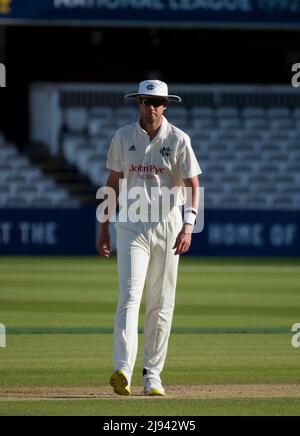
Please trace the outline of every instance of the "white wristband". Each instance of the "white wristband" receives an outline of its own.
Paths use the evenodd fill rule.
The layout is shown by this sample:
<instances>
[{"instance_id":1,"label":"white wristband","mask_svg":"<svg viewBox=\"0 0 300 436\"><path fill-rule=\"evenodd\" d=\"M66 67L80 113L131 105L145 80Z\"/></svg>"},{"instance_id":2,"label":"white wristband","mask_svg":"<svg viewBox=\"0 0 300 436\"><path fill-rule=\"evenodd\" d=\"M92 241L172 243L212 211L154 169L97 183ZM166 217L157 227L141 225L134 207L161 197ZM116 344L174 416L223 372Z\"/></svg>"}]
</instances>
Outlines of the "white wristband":
<instances>
[{"instance_id":1,"label":"white wristband","mask_svg":"<svg viewBox=\"0 0 300 436\"><path fill-rule=\"evenodd\" d=\"M184 216L184 224L189 224L193 226L195 225L197 214L197 210L194 208L190 208L192 207L185 209Z\"/></svg>"}]
</instances>

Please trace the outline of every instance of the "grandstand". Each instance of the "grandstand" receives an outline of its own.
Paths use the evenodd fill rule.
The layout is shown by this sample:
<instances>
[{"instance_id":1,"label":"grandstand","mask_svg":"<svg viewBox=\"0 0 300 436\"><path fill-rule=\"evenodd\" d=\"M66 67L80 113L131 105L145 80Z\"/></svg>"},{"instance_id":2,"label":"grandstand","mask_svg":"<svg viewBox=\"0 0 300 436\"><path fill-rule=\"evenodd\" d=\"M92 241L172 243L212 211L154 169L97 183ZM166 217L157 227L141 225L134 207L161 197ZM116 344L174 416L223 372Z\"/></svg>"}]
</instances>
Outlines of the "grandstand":
<instances>
[{"instance_id":1,"label":"grandstand","mask_svg":"<svg viewBox=\"0 0 300 436\"><path fill-rule=\"evenodd\" d=\"M190 135L194 149L203 170L201 183L205 188L205 207L212 209L271 210L299 210L300 198L300 114L298 97L286 87L225 86L173 85L178 93L183 96L183 105L170 105L166 113L167 118ZM83 204L94 204L96 188L104 185L108 174L105 165L110 140L116 129L137 120L137 110L134 103L124 103L123 94L132 89L132 85L100 85L64 84L58 85L34 84L31 93L31 142L20 153L16 145L6 142L4 137L0 136L0 207L77 207Z\"/></svg>"},{"instance_id":2,"label":"grandstand","mask_svg":"<svg viewBox=\"0 0 300 436\"><path fill-rule=\"evenodd\" d=\"M52 179L46 176L40 168L32 163L26 154L20 153L15 144L7 143L3 135L0 135L0 208L33 208L37 207L52 208L78 207L80 203L76 198L72 198L67 191L60 186Z\"/></svg>"},{"instance_id":3,"label":"grandstand","mask_svg":"<svg viewBox=\"0 0 300 436\"><path fill-rule=\"evenodd\" d=\"M166 114L167 118L190 135L194 149L203 170L202 184L205 188L205 207L213 209L271 210L299 210L300 198L300 142L299 99L288 87L230 86L173 85L177 92L183 96L183 105L170 105ZM126 91L132 90L132 85L65 85L37 85L32 87L32 130L31 134L33 143L45 145L53 159L60 159L90 181L90 201L92 202L96 188L105 184L107 173L105 165L109 142L116 129L137 119L137 111L135 106L124 102L123 96ZM44 114L39 110L42 103L45 108Z\"/></svg>"}]
</instances>

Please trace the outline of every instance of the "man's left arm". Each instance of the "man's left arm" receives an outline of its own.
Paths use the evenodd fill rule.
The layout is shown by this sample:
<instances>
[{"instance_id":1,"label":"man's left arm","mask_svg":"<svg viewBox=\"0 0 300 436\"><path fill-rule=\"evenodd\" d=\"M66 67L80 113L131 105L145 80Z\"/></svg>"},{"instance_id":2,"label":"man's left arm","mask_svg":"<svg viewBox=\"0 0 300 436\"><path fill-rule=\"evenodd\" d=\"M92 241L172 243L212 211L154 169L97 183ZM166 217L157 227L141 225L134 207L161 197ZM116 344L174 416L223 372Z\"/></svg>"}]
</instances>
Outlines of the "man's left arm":
<instances>
[{"instance_id":1,"label":"man's left arm","mask_svg":"<svg viewBox=\"0 0 300 436\"><path fill-rule=\"evenodd\" d=\"M197 175L193 177L189 178L183 180L186 188L187 197L187 201L185 205L185 211L187 208L191 208L195 210L198 210L200 198L199 180ZM192 235L194 224L189 224L184 222L182 229L176 239L175 245L174 245L173 249L176 249L175 255L179 255L188 252L191 245L192 239Z\"/></svg>"}]
</instances>

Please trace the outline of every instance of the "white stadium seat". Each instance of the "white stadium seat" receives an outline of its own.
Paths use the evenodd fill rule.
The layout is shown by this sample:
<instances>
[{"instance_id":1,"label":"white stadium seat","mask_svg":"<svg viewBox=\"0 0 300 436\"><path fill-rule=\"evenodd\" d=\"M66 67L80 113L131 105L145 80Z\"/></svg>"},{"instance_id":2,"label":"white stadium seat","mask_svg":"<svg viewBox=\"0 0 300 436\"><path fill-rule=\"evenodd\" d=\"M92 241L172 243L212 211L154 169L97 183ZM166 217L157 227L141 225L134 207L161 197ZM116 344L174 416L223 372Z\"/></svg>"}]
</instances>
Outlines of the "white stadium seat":
<instances>
[{"instance_id":1,"label":"white stadium seat","mask_svg":"<svg viewBox=\"0 0 300 436\"><path fill-rule=\"evenodd\" d=\"M241 111L242 116L246 119L250 119L248 118L255 119L263 119L265 116L265 111L263 108L259 107L244 107Z\"/></svg>"},{"instance_id":2,"label":"white stadium seat","mask_svg":"<svg viewBox=\"0 0 300 436\"><path fill-rule=\"evenodd\" d=\"M288 118L286 119L290 118L291 114L289 108L285 107L273 107L266 110L266 115L271 119L277 118L279 119Z\"/></svg>"},{"instance_id":3,"label":"white stadium seat","mask_svg":"<svg viewBox=\"0 0 300 436\"><path fill-rule=\"evenodd\" d=\"M64 119L65 127L66 127L68 131L76 133L83 133L87 126L88 114L88 113L87 109L83 107L70 107L65 110L64 115Z\"/></svg>"},{"instance_id":4,"label":"white stadium seat","mask_svg":"<svg viewBox=\"0 0 300 436\"><path fill-rule=\"evenodd\" d=\"M215 116L215 111L213 108L204 106L205 107L199 106L194 106L191 110L192 117L195 118L208 118L210 119Z\"/></svg>"},{"instance_id":5,"label":"white stadium seat","mask_svg":"<svg viewBox=\"0 0 300 436\"><path fill-rule=\"evenodd\" d=\"M0 207L3 208L51 207L59 207L67 202L70 206L72 203L74 207L79 205L78 201L70 198L69 194L63 189L58 187L54 181L46 177L40 169L32 164L27 156L20 153L16 147L12 144L7 144L2 137L0 144ZM48 194L50 190L50 197Z\"/></svg>"},{"instance_id":6,"label":"white stadium seat","mask_svg":"<svg viewBox=\"0 0 300 436\"><path fill-rule=\"evenodd\" d=\"M111 119L114 113L112 108L108 106L99 106L91 109L90 114L91 118L96 117L104 119Z\"/></svg>"},{"instance_id":7,"label":"white stadium seat","mask_svg":"<svg viewBox=\"0 0 300 436\"><path fill-rule=\"evenodd\" d=\"M136 106L132 107L120 106L122 107L117 107L114 111L114 115L116 118L121 117L127 117L131 119L132 121L133 122L137 120L138 118L138 110Z\"/></svg>"},{"instance_id":8,"label":"white stadium seat","mask_svg":"<svg viewBox=\"0 0 300 436\"><path fill-rule=\"evenodd\" d=\"M221 107L216 110L216 115L220 118L238 118L240 114L239 111L240 110L236 107Z\"/></svg>"},{"instance_id":9,"label":"white stadium seat","mask_svg":"<svg viewBox=\"0 0 300 436\"><path fill-rule=\"evenodd\" d=\"M88 132L89 137L100 136L102 135L104 130L107 125L107 120L103 118L96 117L94 116L95 117L89 119L88 122L88 128L87 126Z\"/></svg>"}]
</instances>

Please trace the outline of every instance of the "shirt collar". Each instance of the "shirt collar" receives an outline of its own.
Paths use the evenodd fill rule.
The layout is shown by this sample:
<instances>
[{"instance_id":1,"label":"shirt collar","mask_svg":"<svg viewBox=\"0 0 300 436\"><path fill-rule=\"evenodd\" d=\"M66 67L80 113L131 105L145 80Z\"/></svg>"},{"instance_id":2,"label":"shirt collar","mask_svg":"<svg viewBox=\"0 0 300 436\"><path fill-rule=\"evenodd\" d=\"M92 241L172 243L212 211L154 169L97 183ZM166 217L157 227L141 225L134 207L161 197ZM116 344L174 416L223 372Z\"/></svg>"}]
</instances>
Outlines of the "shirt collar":
<instances>
[{"instance_id":1,"label":"shirt collar","mask_svg":"<svg viewBox=\"0 0 300 436\"><path fill-rule=\"evenodd\" d=\"M157 142L166 138L167 135L168 123L167 119L163 116L163 118L161 126L157 134L153 140L152 142ZM148 136L148 134L142 127L140 123L140 116L137 121L137 128L140 133Z\"/></svg>"}]
</instances>

